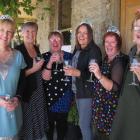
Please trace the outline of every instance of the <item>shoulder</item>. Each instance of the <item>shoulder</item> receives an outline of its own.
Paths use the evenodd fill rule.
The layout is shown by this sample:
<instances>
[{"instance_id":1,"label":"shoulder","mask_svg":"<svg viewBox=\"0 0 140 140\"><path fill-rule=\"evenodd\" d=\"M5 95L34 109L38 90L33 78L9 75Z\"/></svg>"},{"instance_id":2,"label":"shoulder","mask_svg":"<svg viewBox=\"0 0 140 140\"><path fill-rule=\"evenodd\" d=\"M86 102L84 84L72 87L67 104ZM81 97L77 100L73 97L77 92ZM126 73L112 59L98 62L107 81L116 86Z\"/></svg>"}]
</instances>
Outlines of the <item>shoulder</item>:
<instances>
[{"instance_id":1,"label":"shoulder","mask_svg":"<svg viewBox=\"0 0 140 140\"><path fill-rule=\"evenodd\" d=\"M98 53L99 54L100 53L101 55L101 50L99 46L97 44L93 43L91 43L90 46L90 52L94 53Z\"/></svg>"},{"instance_id":2,"label":"shoulder","mask_svg":"<svg viewBox=\"0 0 140 140\"><path fill-rule=\"evenodd\" d=\"M20 66L25 67L26 66L24 58L22 54L19 50L13 49L15 57L16 63Z\"/></svg>"},{"instance_id":3,"label":"shoulder","mask_svg":"<svg viewBox=\"0 0 140 140\"><path fill-rule=\"evenodd\" d=\"M121 52L121 53L114 58L113 63L114 64L119 64L124 66L128 66L127 65L129 62L129 56Z\"/></svg>"}]
</instances>

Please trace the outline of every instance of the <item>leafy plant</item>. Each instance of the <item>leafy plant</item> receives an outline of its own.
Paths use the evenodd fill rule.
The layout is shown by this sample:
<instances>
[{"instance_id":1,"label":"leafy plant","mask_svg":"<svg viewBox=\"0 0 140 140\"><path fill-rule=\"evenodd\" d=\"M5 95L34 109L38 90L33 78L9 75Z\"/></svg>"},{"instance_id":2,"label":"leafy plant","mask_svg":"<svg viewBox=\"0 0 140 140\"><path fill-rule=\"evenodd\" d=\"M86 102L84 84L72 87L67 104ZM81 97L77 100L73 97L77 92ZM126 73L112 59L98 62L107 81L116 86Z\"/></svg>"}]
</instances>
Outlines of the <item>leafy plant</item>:
<instances>
[{"instance_id":1,"label":"leafy plant","mask_svg":"<svg viewBox=\"0 0 140 140\"><path fill-rule=\"evenodd\" d=\"M0 13L3 14L7 14L9 15L17 21L19 15L21 15L22 9L27 15L31 15L32 17L33 11L34 10L36 9L38 4L44 1L42 0L36 0L36 2L33 6L32 1L33 0L0 0ZM49 5L48 7L43 7L45 8L41 9L47 11L50 10ZM20 37L18 29L18 26L17 28L17 32L19 43L20 41Z\"/></svg>"},{"instance_id":2,"label":"leafy plant","mask_svg":"<svg viewBox=\"0 0 140 140\"><path fill-rule=\"evenodd\" d=\"M36 0L36 2L33 6L32 1L33 0L0 0L0 12L3 14L7 14L15 18L19 16L21 14L21 10L22 8L24 12L28 15L32 15L33 10L35 10L37 5L42 2L44 1L42 0ZM45 7L42 9L46 10L50 10L50 9L49 7Z\"/></svg>"}]
</instances>

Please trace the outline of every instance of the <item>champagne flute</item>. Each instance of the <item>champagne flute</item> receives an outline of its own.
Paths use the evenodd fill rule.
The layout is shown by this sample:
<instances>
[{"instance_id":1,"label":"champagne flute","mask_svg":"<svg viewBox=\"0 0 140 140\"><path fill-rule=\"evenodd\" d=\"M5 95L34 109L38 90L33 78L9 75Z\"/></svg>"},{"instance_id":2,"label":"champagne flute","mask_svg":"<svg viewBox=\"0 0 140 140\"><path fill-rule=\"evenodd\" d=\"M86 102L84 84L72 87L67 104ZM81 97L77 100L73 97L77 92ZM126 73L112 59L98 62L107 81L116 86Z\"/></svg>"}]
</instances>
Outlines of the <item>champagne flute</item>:
<instances>
[{"instance_id":1,"label":"champagne flute","mask_svg":"<svg viewBox=\"0 0 140 140\"><path fill-rule=\"evenodd\" d=\"M96 63L96 59L91 59L89 62L89 67L91 64L95 64ZM92 72L90 75L90 78L86 81L90 82L93 82L92 78L93 74Z\"/></svg>"},{"instance_id":2,"label":"champagne flute","mask_svg":"<svg viewBox=\"0 0 140 140\"><path fill-rule=\"evenodd\" d=\"M70 60L64 60L64 66L67 67L71 67ZM67 75L63 81L69 82L70 80L68 77Z\"/></svg>"},{"instance_id":3,"label":"champagne flute","mask_svg":"<svg viewBox=\"0 0 140 140\"><path fill-rule=\"evenodd\" d=\"M6 101L11 104L12 104L11 96L8 94L6 95L5 96L5 101ZM10 116L11 119L14 118L14 115L12 111L8 112L10 111L7 111L9 116Z\"/></svg>"},{"instance_id":4,"label":"champagne flute","mask_svg":"<svg viewBox=\"0 0 140 140\"><path fill-rule=\"evenodd\" d=\"M37 54L36 58L35 56L35 61L37 62L43 59L43 58L42 54Z\"/></svg>"},{"instance_id":5,"label":"champagne flute","mask_svg":"<svg viewBox=\"0 0 140 140\"><path fill-rule=\"evenodd\" d=\"M52 71L58 72L59 71L58 68L58 64L62 62L60 61L56 61L55 64L55 69ZM54 56L58 56L58 54L61 59L60 52L54 52L53 54Z\"/></svg>"},{"instance_id":6,"label":"champagne flute","mask_svg":"<svg viewBox=\"0 0 140 140\"><path fill-rule=\"evenodd\" d=\"M131 66L131 67L135 67L135 66L139 65L140 59L139 57L133 57L131 61L130 60ZM136 81L136 76L134 72L132 72L132 82L128 85L138 86L139 85Z\"/></svg>"}]
</instances>

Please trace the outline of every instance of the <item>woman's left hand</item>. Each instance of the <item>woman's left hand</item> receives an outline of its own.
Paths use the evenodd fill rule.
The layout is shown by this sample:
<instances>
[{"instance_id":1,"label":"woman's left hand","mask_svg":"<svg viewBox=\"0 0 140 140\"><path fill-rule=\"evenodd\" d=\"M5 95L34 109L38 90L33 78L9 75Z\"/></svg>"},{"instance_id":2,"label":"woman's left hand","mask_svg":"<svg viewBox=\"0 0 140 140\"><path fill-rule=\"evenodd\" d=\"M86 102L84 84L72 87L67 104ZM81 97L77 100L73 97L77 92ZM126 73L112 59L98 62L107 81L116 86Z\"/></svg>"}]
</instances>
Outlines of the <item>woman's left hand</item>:
<instances>
[{"instance_id":1,"label":"woman's left hand","mask_svg":"<svg viewBox=\"0 0 140 140\"><path fill-rule=\"evenodd\" d=\"M80 71L77 69L72 67L68 67L66 66L64 67L63 68L63 69L65 73L65 75L70 76L74 76L79 77L80 75Z\"/></svg>"}]
</instances>

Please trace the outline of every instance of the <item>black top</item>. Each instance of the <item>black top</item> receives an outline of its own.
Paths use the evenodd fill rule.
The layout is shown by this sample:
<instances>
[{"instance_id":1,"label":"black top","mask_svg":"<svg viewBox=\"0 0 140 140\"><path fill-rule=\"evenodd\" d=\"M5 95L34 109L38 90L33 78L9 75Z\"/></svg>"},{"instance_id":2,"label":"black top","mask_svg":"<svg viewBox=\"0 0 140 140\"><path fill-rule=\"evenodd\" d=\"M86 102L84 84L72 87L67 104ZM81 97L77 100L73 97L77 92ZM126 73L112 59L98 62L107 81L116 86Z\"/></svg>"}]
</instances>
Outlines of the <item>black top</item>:
<instances>
[{"instance_id":1,"label":"black top","mask_svg":"<svg viewBox=\"0 0 140 140\"><path fill-rule=\"evenodd\" d=\"M55 67L56 67L56 63L54 63L52 64L52 68L51 73L52 75L50 80L42 80L44 81L44 85L45 93L47 97L47 103L49 110L53 111L54 112L67 112L69 109L73 94L71 90L71 77L69 77L69 82L64 81L65 77L63 69L63 62L59 62L57 68L58 71L54 71ZM48 61L49 61L52 54L50 53L52 52L47 52L43 54L43 55L45 62L44 64L47 65ZM72 58L72 54L65 52L64 53L63 59L66 60L71 60Z\"/></svg>"},{"instance_id":2,"label":"black top","mask_svg":"<svg viewBox=\"0 0 140 140\"><path fill-rule=\"evenodd\" d=\"M89 67L89 62L92 58L96 59L98 64L100 65L102 60L102 57L100 48L92 41L88 44L88 46L83 49L81 49L80 53L78 58L77 69L80 70L81 74L79 78L78 76L76 79L76 90L77 88L76 97L79 98L92 98L93 90L89 87L91 87L91 83L88 82L87 80L88 80L90 76ZM75 52L78 50L75 50L74 53L75 55Z\"/></svg>"},{"instance_id":3,"label":"black top","mask_svg":"<svg viewBox=\"0 0 140 140\"><path fill-rule=\"evenodd\" d=\"M30 97L32 96L33 92L36 88L37 87L36 78L36 72L32 74L27 77L26 78L25 82L26 82L24 86L25 87L24 91L23 95L24 93L24 96L22 96L22 100L25 101L29 101ZM31 68L33 64L33 60L29 55L26 49L24 44L22 44L16 47L16 49L20 51L23 55L25 61L27 65L26 69L27 69ZM37 53L38 54L40 54L39 48L35 46L34 46ZM26 88L27 87L29 88Z\"/></svg>"}]
</instances>

